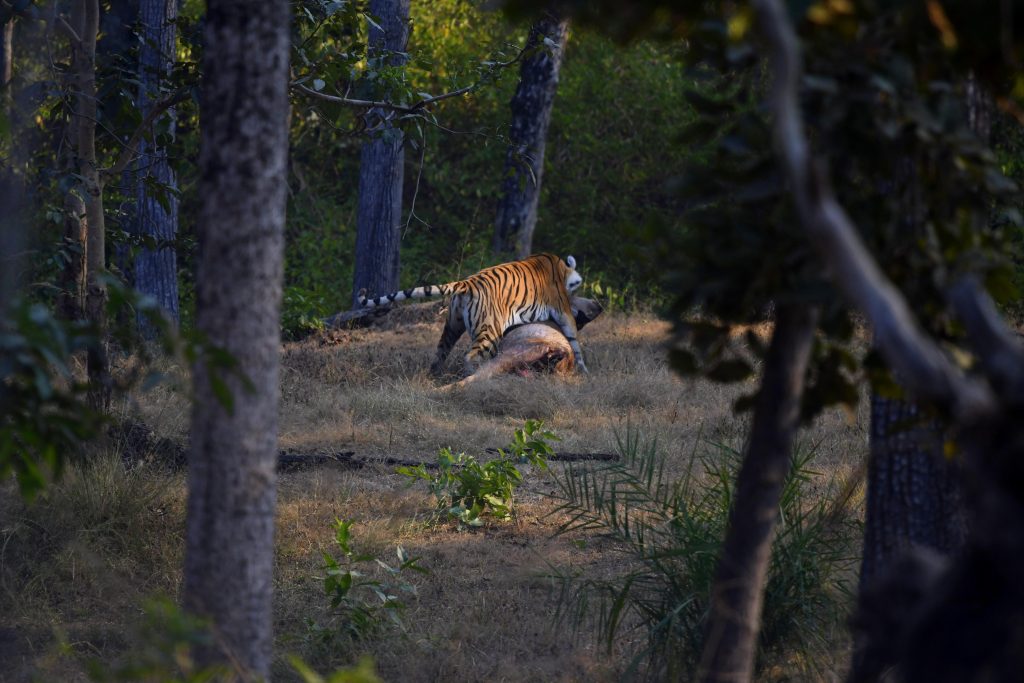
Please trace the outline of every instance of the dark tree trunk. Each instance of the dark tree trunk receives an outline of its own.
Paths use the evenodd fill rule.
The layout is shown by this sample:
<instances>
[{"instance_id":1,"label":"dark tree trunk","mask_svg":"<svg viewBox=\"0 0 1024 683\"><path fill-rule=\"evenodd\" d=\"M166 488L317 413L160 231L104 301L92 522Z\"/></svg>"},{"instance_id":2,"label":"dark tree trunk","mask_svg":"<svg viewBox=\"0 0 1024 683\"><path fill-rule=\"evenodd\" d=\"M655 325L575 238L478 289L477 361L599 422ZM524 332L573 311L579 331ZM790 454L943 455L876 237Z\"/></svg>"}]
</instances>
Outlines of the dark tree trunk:
<instances>
[{"instance_id":1,"label":"dark tree trunk","mask_svg":"<svg viewBox=\"0 0 1024 683\"><path fill-rule=\"evenodd\" d=\"M157 146L144 138L140 143L135 188L136 202L132 232L155 239L160 247L156 249L143 248L138 254L132 268L134 286L141 292L151 295L174 322L179 320L176 249L171 244L177 235L178 219L178 201L175 193L176 177L170 166L166 148ZM166 80L174 60L177 7L177 0L140 0L139 16L143 38L139 55L139 105L141 117L145 118L159 97L161 81ZM158 185L167 187L160 202L143 181L147 175ZM174 111L169 109L166 118L170 134L174 135ZM140 317L139 324L144 335L151 337L155 332Z\"/></svg>"},{"instance_id":2,"label":"dark tree trunk","mask_svg":"<svg viewBox=\"0 0 1024 683\"><path fill-rule=\"evenodd\" d=\"M552 107L557 88L560 66L568 34L568 21L546 12L531 28L527 43L527 52L521 64L519 84L510 104L512 114L502 190L496 218L493 250L503 261L511 256L521 259L530 255L542 180L546 139Z\"/></svg>"},{"instance_id":3,"label":"dark tree trunk","mask_svg":"<svg viewBox=\"0 0 1024 683\"><path fill-rule=\"evenodd\" d=\"M873 394L871 400L870 450L868 465L864 544L859 585L861 623L872 623L869 634L862 627L855 628L855 644L851 680L869 680L884 658L873 649L886 638L870 615L879 611L878 599L871 596L890 591L889 584L898 579L891 572L905 572L902 558L917 547L935 552L937 558L947 558L959 552L967 539L968 527L962 488L963 472L959 462L945 455L946 428L939 420L925 414L924 408L915 402L886 398ZM969 127L987 142L990 134L991 106L972 75L965 84ZM909 160L903 178L907 221L917 221L916 190L917 177ZM983 225L988 216L979 216L976 221Z\"/></svg>"},{"instance_id":4,"label":"dark tree trunk","mask_svg":"<svg viewBox=\"0 0 1024 683\"><path fill-rule=\"evenodd\" d=\"M200 207L198 218L197 327L211 343L229 352L248 381L200 360L195 364L183 596L185 608L213 620L218 643L199 653L200 662L229 662L243 669L246 680L269 680L272 645L272 570L276 485L279 317L282 290L288 114L289 24L290 8L285 0L251 3L211 0L207 5L201 106ZM229 407L218 399L218 376L232 396Z\"/></svg>"},{"instance_id":5,"label":"dark tree trunk","mask_svg":"<svg viewBox=\"0 0 1024 683\"><path fill-rule=\"evenodd\" d=\"M817 321L817 310L803 305L778 305L774 332L766 358L743 463L737 478L734 500L713 586L711 610L698 678L704 681L752 681L763 598L763 588L769 564L771 547L783 485L790 468L792 442L799 423L800 403Z\"/></svg>"},{"instance_id":6,"label":"dark tree trunk","mask_svg":"<svg viewBox=\"0 0 1024 683\"><path fill-rule=\"evenodd\" d=\"M387 120L375 137L362 145L358 197L356 250L353 287L353 305L357 307L359 292L364 289L371 295L382 294L397 290L399 286L402 195L404 172L404 135ZM381 28L370 26L370 58L384 59L392 65L400 65L406 60L400 55L387 56L389 52L404 52L410 31L409 16L410 0L372 0L369 10ZM369 117L384 117L387 112L373 111Z\"/></svg>"},{"instance_id":7,"label":"dark tree trunk","mask_svg":"<svg viewBox=\"0 0 1024 683\"><path fill-rule=\"evenodd\" d=\"M867 587L903 552L913 546L924 546L945 555L953 554L962 544L966 536L966 524L962 509L959 468L943 454L944 430L938 421L922 414L922 410L916 403L872 395L871 402L870 449L868 473L864 547L860 579L862 588Z\"/></svg>"}]
</instances>

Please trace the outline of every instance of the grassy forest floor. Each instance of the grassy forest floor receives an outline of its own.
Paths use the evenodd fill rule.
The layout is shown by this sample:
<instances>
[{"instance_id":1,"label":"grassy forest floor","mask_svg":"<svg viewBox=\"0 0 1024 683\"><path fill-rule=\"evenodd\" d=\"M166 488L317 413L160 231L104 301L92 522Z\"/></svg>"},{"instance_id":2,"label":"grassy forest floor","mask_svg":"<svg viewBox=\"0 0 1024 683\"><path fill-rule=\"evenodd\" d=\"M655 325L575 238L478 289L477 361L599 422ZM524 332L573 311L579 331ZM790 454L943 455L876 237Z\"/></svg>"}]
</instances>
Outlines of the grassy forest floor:
<instances>
[{"instance_id":1,"label":"grassy forest floor","mask_svg":"<svg viewBox=\"0 0 1024 683\"><path fill-rule=\"evenodd\" d=\"M556 504L546 495L555 488L549 475L529 473L517 498L519 519L469 531L451 523L429 524L433 501L423 484L412 486L391 467L372 463L358 470L329 464L280 476L275 607L277 646L276 680L297 680L284 655L295 652L321 671L351 662L360 653L370 653L385 681L616 681L641 634L625 633L609 656L586 624L575 640L568 625L553 621L558 594L547 574L552 566L590 576L610 575L628 561L614 544L581 532L553 536L563 519L551 513ZM709 439L741 447L746 421L731 414L731 403L754 385L724 386L677 377L664 362L667 325L646 314L606 314L580 334L591 375L567 380L506 377L442 394L427 371L443 323L437 308L399 309L374 329L330 332L282 347L280 447L303 452L353 451L359 456L432 460L440 447L485 456L485 449L504 446L527 418L541 419L562 438L555 450L580 453L615 453L616 435L631 430L656 441L669 471L681 472ZM145 640L141 606L150 595L177 596L183 554L185 476L152 463L124 472L115 442L88 467L74 467L34 505L24 505L9 482L0 487L0 680L83 680L87 658L113 661ZM404 577L417 588L398 627L389 625L362 642L319 643L307 623L327 621L331 611L321 583L322 550L331 549L334 518L353 520L354 548L392 563L399 544L431 573ZM808 484L824 496L831 478L848 476L866 452L866 409L855 415L828 413L800 437L817 450L812 469L822 474ZM183 442L188 430L189 403L179 392L162 387L135 396L123 412L146 423L159 435ZM834 637L813 674L784 666L764 675L772 679L830 679L839 677L848 644L843 636ZM449 364L459 367L464 339Z\"/></svg>"}]
</instances>

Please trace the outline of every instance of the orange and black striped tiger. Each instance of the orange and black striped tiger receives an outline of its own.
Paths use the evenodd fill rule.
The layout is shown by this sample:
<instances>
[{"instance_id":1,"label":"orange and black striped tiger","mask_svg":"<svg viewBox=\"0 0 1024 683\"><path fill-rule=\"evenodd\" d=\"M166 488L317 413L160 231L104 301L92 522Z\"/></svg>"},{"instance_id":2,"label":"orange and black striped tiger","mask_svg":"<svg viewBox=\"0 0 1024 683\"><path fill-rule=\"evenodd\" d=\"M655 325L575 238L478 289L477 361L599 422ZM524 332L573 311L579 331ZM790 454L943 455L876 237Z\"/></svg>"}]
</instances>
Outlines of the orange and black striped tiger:
<instances>
[{"instance_id":1,"label":"orange and black striped tiger","mask_svg":"<svg viewBox=\"0 0 1024 683\"><path fill-rule=\"evenodd\" d=\"M551 320L559 326L572 348L577 366L581 372L587 372L577 338L577 325L570 304L570 295L582 284L582 277L575 271L576 261L571 255L564 262L553 254L537 254L522 260L489 267L463 280L441 285L430 285L397 292L371 299L360 297L359 302L362 307L373 307L407 299L435 296L452 296L448 316L431 370L436 374L440 371L452 348L467 329L472 337L471 347L465 358L467 373L472 373L474 365L495 356L498 341L509 328L521 324Z\"/></svg>"}]
</instances>

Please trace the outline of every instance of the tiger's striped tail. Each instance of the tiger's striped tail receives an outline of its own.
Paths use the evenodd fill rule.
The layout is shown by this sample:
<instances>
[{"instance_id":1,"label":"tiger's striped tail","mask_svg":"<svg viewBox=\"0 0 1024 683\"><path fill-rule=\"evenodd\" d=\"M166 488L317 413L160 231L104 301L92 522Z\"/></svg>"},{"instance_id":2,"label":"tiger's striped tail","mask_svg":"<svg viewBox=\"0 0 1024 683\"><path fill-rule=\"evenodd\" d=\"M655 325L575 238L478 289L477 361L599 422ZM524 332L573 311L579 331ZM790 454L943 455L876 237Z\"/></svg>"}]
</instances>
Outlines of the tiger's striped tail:
<instances>
[{"instance_id":1,"label":"tiger's striped tail","mask_svg":"<svg viewBox=\"0 0 1024 683\"><path fill-rule=\"evenodd\" d=\"M399 291L373 298L368 298L361 293L358 301L361 308L371 308L381 306L408 299L424 298L448 295L461 292L464 288L462 281L440 285L428 285Z\"/></svg>"}]
</instances>

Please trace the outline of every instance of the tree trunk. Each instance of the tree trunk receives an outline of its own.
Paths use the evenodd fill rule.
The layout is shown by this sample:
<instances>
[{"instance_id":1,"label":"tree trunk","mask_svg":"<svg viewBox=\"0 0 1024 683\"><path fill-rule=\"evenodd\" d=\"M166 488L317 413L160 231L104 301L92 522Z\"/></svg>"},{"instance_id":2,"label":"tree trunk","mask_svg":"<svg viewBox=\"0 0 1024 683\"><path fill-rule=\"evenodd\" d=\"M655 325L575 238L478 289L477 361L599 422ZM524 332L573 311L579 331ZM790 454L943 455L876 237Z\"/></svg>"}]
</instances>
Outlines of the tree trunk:
<instances>
[{"instance_id":1,"label":"tree trunk","mask_svg":"<svg viewBox=\"0 0 1024 683\"><path fill-rule=\"evenodd\" d=\"M510 105L512 115L502 189L496 218L493 251L503 261L513 256L519 260L530 255L540 193L547 131L559 77L560 66L568 34L568 21L546 12L531 28L527 42L527 52L521 64L519 84Z\"/></svg>"},{"instance_id":2,"label":"tree trunk","mask_svg":"<svg viewBox=\"0 0 1024 683\"><path fill-rule=\"evenodd\" d=\"M288 120L289 6L284 0L250 3L211 0L207 6L201 106L200 207L198 218L197 328L212 344L229 352L248 381L201 360L195 364L183 596L185 608L213 620L218 643L199 653L200 662L232 662L253 679L269 680L272 645L272 580L274 518L276 490L279 318L282 291ZM232 398L225 403L224 388Z\"/></svg>"},{"instance_id":3,"label":"tree trunk","mask_svg":"<svg viewBox=\"0 0 1024 683\"><path fill-rule=\"evenodd\" d=\"M704 681L750 681L753 673L765 582L783 485L790 467L792 441L799 424L800 402L817 320L817 310L803 305L785 304L777 307L775 327L766 359L743 463L737 478L734 500L713 586L707 636L697 677Z\"/></svg>"},{"instance_id":4,"label":"tree trunk","mask_svg":"<svg viewBox=\"0 0 1024 683\"><path fill-rule=\"evenodd\" d=\"M62 247L67 254L67 260L60 274L59 291L57 303L57 312L64 320L80 320L84 318L84 307L86 287L87 235L87 226L84 203L75 191L70 191L65 194L64 205L64 231Z\"/></svg>"},{"instance_id":5,"label":"tree trunk","mask_svg":"<svg viewBox=\"0 0 1024 683\"><path fill-rule=\"evenodd\" d=\"M388 293L399 289L402 195L404 172L404 137L401 130L384 121L381 131L373 139L362 144L358 198L356 253L353 286L353 307L358 305L359 292L364 289L371 295ZM391 65L402 65L406 59L398 54L388 56L388 52L405 52L410 30L409 17L410 0L372 0L369 8L380 28L370 25L370 59L384 59ZM384 118L386 112L374 110L368 116Z\"/></svg>"},{"instance_id":6,"label":"tree trunk","mask_svg":"<svg viewBox=\"0 0 1024 683\"><path fill-rule=\"evenodd\" d=\"M179 315L176 251L171 244L176 237L178 224L178 201L175 194L176 178L168 160L167 150L143 138L140 143L135 188L136 202L132 232L154 238L158 244L158 249L143 248L136 257L133 268L133 281L136 289L152 296L171 319L177 323ZM141 117L145 118L159 97L161 81L166 80L174 60L177 7L177 0L140 0L139 16L144 40L139 49L139 105ZM160 202L142 180L147 174L154 182L167 188ZM138 322L144 335L151 338L156 331L141 317ZM167 114L170 135L174 134L174 113L172 108Z\"/></svg>"},{"instance_id":7,"label":"tree trunk","mask_svg":"<svg viewBox=\"0 0 1024 683\"><path fill-rule=\"evenodd\" d=\"M106 290L99 276L105 271L105 230L103 200L103 185L98 166L95 142L95 131L97 118L96 63L96 48L100 12L98 0L82 0L73 6L73 20L79 40L73 42L72 69L75 75L74 115L76 132L76 155L82 197L84 202L87 227L86 270L86 318L96 326L100 339L88 352L89 399L93 409L104 412L109 409L112 387L106 345Z\"/></svg>"},{"instance_id":8,"label":"tree trunk","mask_svg":"<svg viewBox=\"0 0 1024 683\"><path fill-rule=\"evenodd\" d=\"M886 580L886 572L904 554L916 547L935 551L939 557L950 557L962 548L968 532L962 489L963 472L957 461L945 456L946 428L940 421L924 414L924 409L915 402L885 398L873 394L871 398L871 418L864 542L859 589L862 614L871 608L873 583ZM969 127L986 142L990 134L990 105L974 77L970 75L965 84ZM878 657L868 649L869 640L878 641L878 634L857 632L851 678L864 681L870 675L865 667L873 668L878 664L865 660ZM902 174L903 194L907 199L904 213L912 230L918 213L915 188L918 181L913 162L909 161ZM988 216L978 216L976 220L981 230Z\"/></svg>"},{"instance_id":9,"label":"tree trunk","mask_svg":"<svg viewBox=\"0 0 1024 683\"><path fill-rule=\"evenodd\" d=\"M860 579L862 590L884 571L900 553L914 546L925 546L944 555L952 554L961 546L966 536L966 523L962 512L959 468L943 456L944 430L937 420L923 416L917 403L872 395L871 402L870 451L868 473L864 547Z\"/></svg>"}]
</instances>

